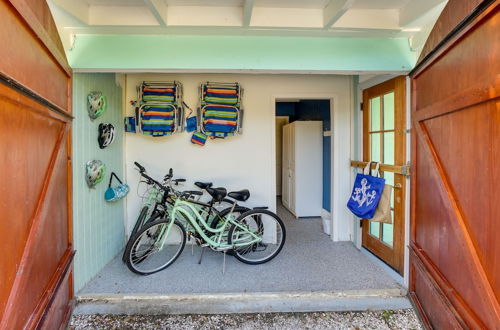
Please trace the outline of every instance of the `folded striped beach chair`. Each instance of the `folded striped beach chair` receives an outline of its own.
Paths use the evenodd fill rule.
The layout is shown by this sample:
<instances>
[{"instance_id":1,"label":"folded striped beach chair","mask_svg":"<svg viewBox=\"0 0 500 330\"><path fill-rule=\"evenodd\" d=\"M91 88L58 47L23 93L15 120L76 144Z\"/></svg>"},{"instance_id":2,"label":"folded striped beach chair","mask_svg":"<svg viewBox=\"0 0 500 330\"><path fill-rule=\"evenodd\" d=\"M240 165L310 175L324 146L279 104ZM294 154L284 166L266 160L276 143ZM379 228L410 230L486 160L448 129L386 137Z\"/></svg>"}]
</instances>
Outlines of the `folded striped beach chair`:
<instances>
[{"instance_id":1,"label":"folded striped beach chair","mask_svg":"<svg viewBox=\"0 0 500 330\"><path fill-rule=\"evenodd\" d=\"M208 136L216 138L225 138L242 132L242 119L243 111L241 108L241 101L242 87L237 83L218 83L208 82L201 85L200 90L200 106L198 114L199 131Z\"/></svg>"},{"instance_id":2,"label":"folded striped beach chair","mask_svg":"<svg viewBox=\"0 0 500 330\"><path fill-rule=\"evenodd\" d=\"M158 82L144 81L138 87L138 113L140 132L146 135L157 136L164 136L173 134L174 132L183 130L183 116L182 85L177 81Z\"/></svg>"},{"instance_id":3,"label":"folded striped beach chair","mask_svg":"<svg viewBox=\"0 0 500 330\"><path fill-rule=\"evenodd\" d=\"M154 136L161 136L170 135L176 131L176 124L175 122L177 109L171 104L149 102L140 106L140 112L141 130L143 134Z\"/></svg>"}]
</instances>

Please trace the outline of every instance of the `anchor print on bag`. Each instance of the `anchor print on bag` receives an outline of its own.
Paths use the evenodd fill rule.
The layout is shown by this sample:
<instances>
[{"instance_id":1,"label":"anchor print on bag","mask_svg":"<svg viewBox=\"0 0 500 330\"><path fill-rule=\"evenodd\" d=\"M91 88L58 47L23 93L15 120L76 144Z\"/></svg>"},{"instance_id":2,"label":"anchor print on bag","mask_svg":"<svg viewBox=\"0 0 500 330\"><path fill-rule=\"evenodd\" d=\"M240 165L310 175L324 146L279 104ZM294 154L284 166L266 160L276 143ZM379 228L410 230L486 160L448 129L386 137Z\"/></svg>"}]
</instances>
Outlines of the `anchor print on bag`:
<instances>
[{"instance_id":1,"label":"anchor print on bag","mask_svg":"<svg viewBox=\"0 0 500 330\"><path fill-rule=\"evenodd\" d=\"M378 162L375 171L375 175L371 175L371 161L365 168L362 174L358 173L355 180L352 193L346 206L351 210L351 212L360 218L367 219L371 219L375 212L384 188L385 183L385 179L378 176L379 163Z\"/></svg>"},{"instance_id":2,"label":"anchor print on bag","mask_svg":"<svg viewBox=\"0 0 500 330\"><path fill-rule=\"evenodd\" d=\"M371 205L375 199L377 195L377 191L373 190L367 192L371 187L371 185L368 185L368 181L365 177L361 181L361 188L355 188L353 194L351 198L358 203L359 207L364 206L362 205L366 202L367 206Z\"/></svg>"}]
</instances>

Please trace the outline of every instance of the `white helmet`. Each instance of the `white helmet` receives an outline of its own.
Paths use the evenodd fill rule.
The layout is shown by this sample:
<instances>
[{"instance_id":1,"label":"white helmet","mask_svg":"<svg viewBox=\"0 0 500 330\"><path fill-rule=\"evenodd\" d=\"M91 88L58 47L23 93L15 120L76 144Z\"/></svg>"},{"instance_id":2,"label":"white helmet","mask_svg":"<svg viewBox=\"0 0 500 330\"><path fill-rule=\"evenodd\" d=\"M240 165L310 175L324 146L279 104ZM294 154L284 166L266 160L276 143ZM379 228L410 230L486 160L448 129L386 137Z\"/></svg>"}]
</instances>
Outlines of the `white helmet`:
<instances>
[{"instance_id":1,"label":"white helmet","mask_svg":"<svg viewBox=\"0 0 500 330\"><path fill-rule=\"evenodd\" d=\"M105 171L105 166L102 161L98 160L92 160L88 162L87 163L85 167L86 169L86 181L89 187L92 188L98 183L102 181L104 177Z\"/></svg>"},{"instance_id":2,"label":"white helmet","mask_svg":"<svg viewBox=\"0 0 500 330\"><path fill-rule=\"evenodd\" d=\"M101 123L98 128L99 132L98 139L99 146L102 150L103 149L111 144L114 140L115 134L114 130L115 130L114 126L110 123Z\"/></svg>"},{"instance_id":3,"label":"white helmet","mask_svg":"<svg viewBox=\"0 0 500 330\"><path fill-rule=\"evenodd\" d=\"M87 108L90 119L93 120L97 118L103 114L107 107L107 102L106 97L101 93L103 92L93 91L87 97Z\"/></svg>"}]
</instances>

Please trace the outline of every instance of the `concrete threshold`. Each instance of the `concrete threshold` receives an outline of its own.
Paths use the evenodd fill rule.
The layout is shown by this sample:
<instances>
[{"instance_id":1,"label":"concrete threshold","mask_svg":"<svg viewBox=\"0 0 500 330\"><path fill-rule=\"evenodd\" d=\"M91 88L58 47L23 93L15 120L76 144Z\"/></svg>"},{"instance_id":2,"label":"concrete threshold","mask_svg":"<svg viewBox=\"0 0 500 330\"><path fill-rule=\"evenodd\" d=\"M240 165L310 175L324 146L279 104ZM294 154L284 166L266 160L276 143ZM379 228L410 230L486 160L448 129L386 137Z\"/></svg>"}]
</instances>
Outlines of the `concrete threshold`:
<instances>
[{"instance_id":1,"label":"concrete threshold","mask_svg":"<svg viewBox=\"0 0 500 330\"><path fill-rule=\"evenodd\" d=\"M406 289L371 289L369 290L329 291L301 292L237 293L203 294L174 294L170 295L158 294L84 294L75 296L76 304L74 314L142 314L149 315L172 314L217 314L242 313L293 312L344 311L361 311L411 308L411 304L406 296Z\"/></svg>"}]
</instances>

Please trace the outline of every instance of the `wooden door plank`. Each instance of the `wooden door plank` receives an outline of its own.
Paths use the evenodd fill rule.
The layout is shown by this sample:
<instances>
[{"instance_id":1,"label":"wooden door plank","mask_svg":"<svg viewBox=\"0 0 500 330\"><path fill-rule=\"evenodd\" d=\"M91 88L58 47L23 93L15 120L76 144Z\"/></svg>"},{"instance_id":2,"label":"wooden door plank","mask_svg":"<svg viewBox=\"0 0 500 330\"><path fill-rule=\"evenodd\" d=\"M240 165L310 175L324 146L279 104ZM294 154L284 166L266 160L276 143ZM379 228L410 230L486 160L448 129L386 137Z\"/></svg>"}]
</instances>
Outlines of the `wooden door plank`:
<instances>
[{"instance_id":1,"label":"wooden door plank","mask_svg":"<svg viewBox=\"0 0 500 330\"><path fill-rule=\"evenodd\" d=\"M467 229L462 211L453 190L443 166L423 123L416 123L414 127L417 136L429 155L430 163L440 179L438 181L440 189L437 192L449 202L443 205L456 219L458 226L453 226L457 236L462 238L465 246L470 255L472 266L470 269L476 270L477 280L484 289L488 303L493 311L492 320L500 320L500 306L494 291L481 262L477 250ZM463 261L465 263L469 262L468 258L464 258Z\"/></svg>"},{"instance_id":2,"label":"wooden door plank","mask_svg":"<svg viewBox=\"0 0 500 330\"><path fill-rule=\"evenodd\" d=\"M0 1L0 17L2 17L2 27L0 30L0 43L9 47L0 47L0 57L2 60L0 68L0 75L17 82L26 89L37 95L62 111L70 113L71 111L70 97L71 83L71 75L52 57L50 52L36 36L30 28L13 8L8 1Z\"/></svg>"},{"instance_id":3,"label":"wooden door plank","mask_svg":"<svg viewBox=\"0 0 500 330\"><path fill-rule=\"evenodd\" d=\"M481 103L493 101L500 99L500 75L495 78L496 79L489 82L482 82L468 89L449 97L420 109L416 112L412 118L413 122L418 122L430 119L447 114L465 109Z\"/></svg>"},{"instance_id":4,"label":"wooden door plank","mask_svg":"<svg viewBox=\"0 0 500 330\"><path fill-rule=\"evenodd\" d=\"M49 311L55 305L62 304L55 301L59 295L67 289L68 298L67 296L64 303L68 304L68 299L70 302L71 296L69 279L68 277L72 270L72 264L75 252L70 246L66 251L58 266L56 271L50 281L43 295L27 325L27 328L40 328L41 325L47 322L51 315ZM64 288L65 284L69 288ZM70 307L68 311L72 311Z\"/></svg>"},{"instance_id":5,"label":"wooden door plank","mask_svg":"<svg viewBox=\"0 0 500 330\"><path fill-rule=\"evenodd\" d=\"M441 48L440 43L447 38L446 37L452 33L454 29L470 15L485 0L448 0L448 5L444 8L432 30L422 50L417 63L421 63L429 59L428 56L437 49Z\"/></svg>"},{"instance_id":6,"label":"wooden door plank","mask_svg":"<svg viewBox=\"0 0 500 330\"><path fill-rule=\"evenodd\" d=\"M477 314L472 310L460 294L452 285L440 271L439 269L431 259L417 243L412 242L410 246L410 250L413 258L412 259L413 264L417 264L421 272L425 274L429 281L433 283L435 290L441 297L444 302L451 311L457 320L464 325L464 328L482 329L486 328L485 324L481 321Z\"/></svg>"},{"instance_id":7,"label":"wooden door plank","mask_svg":"<svg viewBox=\"0 0 500 330\"><path fill-rule=\"evenodd\" d=\"M47 7L45 4L40 5L40 1L36 0L29 1L23 0L8 0L16 9L20 15L29 26L33 32L41 42L48 50L49 55L56 60L61 68L65 71L68 76L71 76L72 72L67 61L64 51L64 49L58 35L57 28ZM43 21L39 20L42 16L46 19ZM36 11L34 10L36 4Z\"/></svg>"},{"instance_id":8,"label":"wooden door plank","mask_svg":"<svg viewBox=\"0 0 500 330\"><path fill-rule=\"evenodd\" d=\"M437 45L412 73L412 166L411 227L410 239L412 248L410 286L411 296L418 300L431 326L440 327L447 326L443 317L453 310L457 320L465 323L460 327L475 328L500 328L500 313L497 288L499 284L500 258L494 233L499 230L495 215L500 208L493 200L498 194L498 181L500 176L495 169L500 143L500 130L495 123L500 116L500 69L498 41L500 37L500 0L466 1L453 0L449 2L430 37L427 45ZM437 41L435 32L445 26L454 31L442 41ZM454 27L448 23L454 14L468 19ZM434 286L423 285L428 280L436 282ZM441 294L444 304L434 298ZM438 193L433 201L431 193ZM491 180L486 180L486 175L490 175Z\"/></svg>"},{"instance_id":9,"label":"wooden door plank","mask_svg":"<svg viewBox=\"0 0 500 330\"><path fill-rule=\"evenodd\" d=\"M440 284L428 273L426 268L413 249L411 249L410 254L412 257L410 265L410 273L414 279L413 287L411 296L416 302L417 310L422 316L424 323L428 329L467 329L468 327L458 312L448 299ZM431 319L427 318L429 314ZM484 328L484 326L477 329Z\"/></svg>"},{"instance_id":10,"label":"wooden door plank","mask_svg":"<svg viewBox=\"0 0 500 330\"><path fill-rule=\"evenodd\" d=\"M25 296L26 292L22 288L27 282L26 273L29 267L33 264L38 248L35 244L40 242L36 238L44 227L42 225L47 225L44 213L46 206L46 198L49 190L49 186L52 182L53 174L56 167L56 162L62 160L66 161L65 156L66 149L60 147L66 138L67 130L64 125L60 132L53 150L44 180L42 190L37 202L35 213L30 224L29 232L22 256L17 270L17 275L13 283L4 313L0 328L10 328L13 326L12 322L24 314L19 311L20 306L16 302L21 296ZM40 278L37 281L42 281L39 285L45 287L47 283L42 282L46 279ZM30 297L31 300L37 301L38 297Z\"/></svg>"},{"instance_id":11,"label":"wooden door plank","mask_svg":"<svg viewBox=\"0 0 500 330\"><path fill-rule=\"evenodd\" d=\"M34 0L8 0L0 2L0 15L3 24L0 33L0 43L5 46L0 48L0 103L4 112L0 119L0 142L9 153L0 164L3 173L8 173L0 190L1 211L8 221L1 229L0 251L10 251L0 255L0 271L4 276L0 282L0 329L64 328L72 309L73 284L71 263L73 254L71 227L71 101L71 71L65 58L64 51L46 1Z\"/></svg>"}]
</instances>

